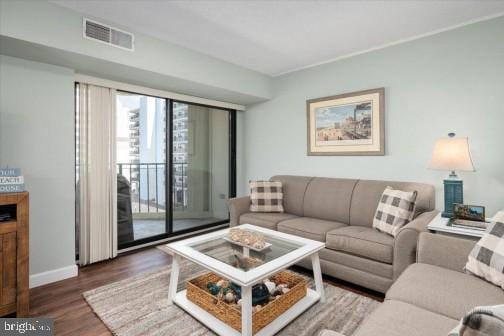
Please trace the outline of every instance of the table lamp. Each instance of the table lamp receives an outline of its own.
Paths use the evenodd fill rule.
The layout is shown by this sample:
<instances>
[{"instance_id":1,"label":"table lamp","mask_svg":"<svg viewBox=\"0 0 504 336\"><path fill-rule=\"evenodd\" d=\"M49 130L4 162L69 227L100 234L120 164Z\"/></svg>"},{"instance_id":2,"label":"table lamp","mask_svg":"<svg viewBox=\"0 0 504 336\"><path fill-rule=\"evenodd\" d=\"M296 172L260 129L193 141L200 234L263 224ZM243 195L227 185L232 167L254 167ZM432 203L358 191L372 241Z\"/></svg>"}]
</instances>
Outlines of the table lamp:
<instances>
[{"instance_id":1,"label":"table lamp","mask_svg":"<svg viewBox=\"0 0 504 336\"><path fill-rule=\"evenodd\" d=\"M453 204L458 203L463 204L463 181L459 179L455 171L474 171L474 168L469 151L468 138L464 137L456 138L454 133L449 133L447 138L438 139L435 144L431 161L429 167L431 169L451 171L449 177L444 180L444 211L441 216L451 218L453 217Z\"/></svg>"}]
</instances>

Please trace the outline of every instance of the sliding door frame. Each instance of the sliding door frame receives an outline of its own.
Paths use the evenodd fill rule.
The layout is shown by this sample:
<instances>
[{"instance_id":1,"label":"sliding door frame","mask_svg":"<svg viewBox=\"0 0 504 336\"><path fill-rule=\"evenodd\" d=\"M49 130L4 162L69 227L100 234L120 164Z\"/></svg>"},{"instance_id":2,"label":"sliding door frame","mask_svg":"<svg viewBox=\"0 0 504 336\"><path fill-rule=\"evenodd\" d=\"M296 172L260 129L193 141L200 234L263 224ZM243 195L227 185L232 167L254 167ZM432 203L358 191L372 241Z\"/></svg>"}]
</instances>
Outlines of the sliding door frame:
<instances>
[{"instance_id":1,"label":"sliding door frame","mask_svg":"<svg viewBox=\"0 0 504 336\"><path fill-rule=\"evenodd\" d=\"M228 182L228 198L236 197L236 145L237 141L236 136L237 122L236 118L237 110L221 107L173 99L118 89L122 92L147 96L165 100L166 112L166 127L167 137L165 153L166 158L165 181L165 201L168 203L166 208L165 217L166 233L156 235L120 244L118 243L118 249L120 253L121 250L178 236L190 234L191 232L203 230L210 230L214 227L220 226L229 222L229 212L228 219L216 222L174 232L173 229L173 104L178 103L187 104L227 111L229 115L228 121L229 125L228 158L229 163Z\"/></svg>"},{"instance_id":2,"label":"sliding door frame","mask_svg":"<svg viewBox=\"0 0 504 336\"><path fill-rule=\"evenodd\" d=\"M165 131L166 135L165 158L166 156L167 165L165 171L165 194L165 201L167 205L168 212L165 217L166 234L168 238L169 237L173 236L173 167L173 124L174 126L173 117L173 101L170 99L166 99L166 112L167 116L165 125L166 127Z\"/></svg>"}]
</instances>

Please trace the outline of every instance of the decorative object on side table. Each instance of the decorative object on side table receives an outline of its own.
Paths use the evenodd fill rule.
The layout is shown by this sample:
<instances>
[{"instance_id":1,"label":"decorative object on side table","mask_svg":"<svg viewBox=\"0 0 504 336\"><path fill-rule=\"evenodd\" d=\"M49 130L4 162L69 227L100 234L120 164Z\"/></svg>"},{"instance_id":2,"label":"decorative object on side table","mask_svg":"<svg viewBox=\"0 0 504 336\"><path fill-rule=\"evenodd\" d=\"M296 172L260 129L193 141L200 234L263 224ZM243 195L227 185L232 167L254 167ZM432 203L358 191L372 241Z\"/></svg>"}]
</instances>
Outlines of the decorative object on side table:
<instances>
[{"instance_id":1,"label":"decorative object on side table","mask_svg":"<svg viewBox=\"0 0 504 336\"><path fill-rule=\"evenodd\" d=\"M463 181L459 179L455 171L475 171L470 154L468 141L468 137L456 138L454 133L449 133L447 138L438 139L435 144L429 168L437 170L446 170L451 172L448 178L444 180L444 194L445 200L444 204L445 208L442 217L453 218L453 207L455 203L463 204Z\"/></svg>"},{"instance_id":2,"label":"decorative object on side table","mask_svg":"<svg viewBox=\"0 0 504 336\"><path fill-rule=\"evenodd\" d=\"M472 205L460 204L456 203L454 206L454 218L464 220L478 221L480 222L485 221L485 207L483 206Z\"/></svg>"},{"instance_id":3,"label":"decorative object on side table","mask_svg":"<svg viewBox=\"0 0 504 336\"><path fill-rule=\"evenodd\" d=\"M308 155L385 155L384 88L368 90L321 98L307 100L308 148Z\"/></svg>"},{"instance_id":4,"label":"decorative object on side table","mask_svg":"<svg viewBox=\"0 0 504 336\"><path fill-rule=\"evenodd\" d=\"M21 174L21 168L10 168L0 168L0 193L8 193L21 192L25 191L24 182L24 178Z\"/></svg>"},{"instance_id":5,"label":"decorative object on side table","mask_svg":"<svg viewBox=\"0 0 504 336\"><path fill-rule=\"evenodd\" d=\"M451 225L466 228L481 230L485 231L487 227L490 222L487 222L485 218L485 208L486 207L482 206L459 204L455 203L454 206L454 217L451 221Z\"/></svg>"}]
</instances>

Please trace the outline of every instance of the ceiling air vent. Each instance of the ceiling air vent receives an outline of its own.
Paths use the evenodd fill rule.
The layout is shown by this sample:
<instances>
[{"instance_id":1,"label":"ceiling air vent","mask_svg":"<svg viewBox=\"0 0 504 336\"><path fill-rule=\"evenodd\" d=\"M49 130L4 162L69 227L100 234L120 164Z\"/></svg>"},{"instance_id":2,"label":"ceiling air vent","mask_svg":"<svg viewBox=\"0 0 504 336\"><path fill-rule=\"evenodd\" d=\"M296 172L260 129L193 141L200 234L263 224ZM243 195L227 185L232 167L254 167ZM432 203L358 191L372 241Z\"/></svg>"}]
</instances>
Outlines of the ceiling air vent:
<instances>
[{"instance_id":1,"label":"ceiling air vent","mask_svg":"<svg viewBox=\"0 0 504 336\"><path fill-rule=\"evenodd\" d=\"M113 46L132 51L134 50L134 35L130 33L123 31L101 23L84 18L84 37L90 39Z\"/></svg>"}]
</instances>

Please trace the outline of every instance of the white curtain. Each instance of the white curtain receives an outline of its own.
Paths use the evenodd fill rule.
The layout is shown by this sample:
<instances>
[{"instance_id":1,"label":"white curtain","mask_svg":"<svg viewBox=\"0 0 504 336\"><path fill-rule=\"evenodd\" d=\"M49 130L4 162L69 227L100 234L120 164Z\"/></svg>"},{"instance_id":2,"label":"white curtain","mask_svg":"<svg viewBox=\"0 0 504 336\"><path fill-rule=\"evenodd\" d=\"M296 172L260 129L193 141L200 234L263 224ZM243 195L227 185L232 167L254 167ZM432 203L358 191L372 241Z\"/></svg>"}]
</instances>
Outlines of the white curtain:
<instances>
[{"instance_id":1,"label":"white curtain","mask_svg":"<svg viewBox=\"0 0 504 336\"><path fill-rule=\"evenodd\" d=\"M78 115L79 137L79 220L80 224L79 241L79 264L84 265L115 257L117 253L117 188L115 142L116 138L115 108L116 102L116 91L109 88L85 84L79 84L79 111Z\"/></svg>"}]
</instances>

